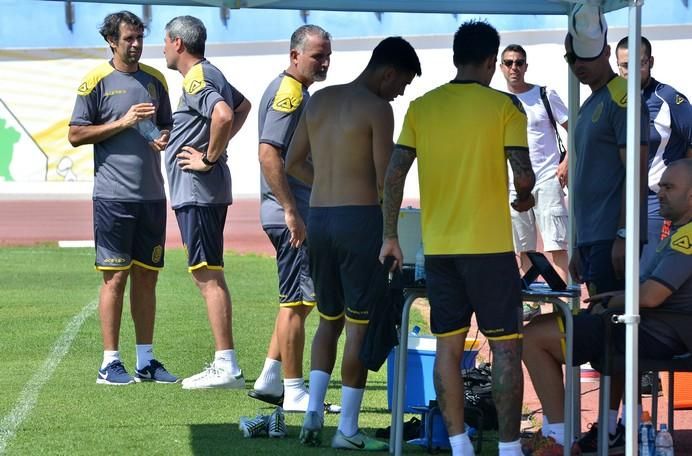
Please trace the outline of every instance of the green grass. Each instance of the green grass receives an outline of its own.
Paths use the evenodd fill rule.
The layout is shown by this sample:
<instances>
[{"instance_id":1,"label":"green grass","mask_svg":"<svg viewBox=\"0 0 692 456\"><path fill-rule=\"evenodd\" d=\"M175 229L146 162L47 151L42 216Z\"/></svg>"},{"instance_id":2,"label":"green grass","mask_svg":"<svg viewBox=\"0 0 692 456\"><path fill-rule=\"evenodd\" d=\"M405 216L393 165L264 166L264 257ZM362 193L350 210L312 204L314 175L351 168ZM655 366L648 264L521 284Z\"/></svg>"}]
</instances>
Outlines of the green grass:
<instances>
[{"instance_id":1,"label":"green grass","mask_svg":"<svg viewBox=\"0 0 692 456\"><path fill-rule=\"evenodd\" d=\"M177 385L138 384L126 387L109 387L94 384L102 353L98 316L94 311L81 328L68 352L41 390L36 403L7 446L7 454L143 454L201 455L206 454L333 454L327 445L338 423L338 415L326 415L325 444L319 449L304 448L297 440L303 414L288 414L289 438L282 440L244 439L236 427L240 416L270 413L271 409L248 397L245 391L184 391ZM0 277L0 420L10 414L19 401L25 386L51 353L52 348L73 317L97 299L101 275L93 270L93 251L89 249L62 249L46 246L27 248L1 248L0 255L3 272ZM155 346L155 353L171 372L182 377L197 373L213 356L213 344L203 303L187 272L182 250L169 250L166 254L166 267L159 278ZM265 257L228 254L226 258L226 276L233 295L233 330L240 363L249 389L262 367L276 312L276 276L274 259ZM370 432L389 425L386 396L386 369L384 365L380 372L370 374L360 421L362 427ZM126 366L133 371L135 360L133 326L127 305L123 317L120 350ZM328 402L339 403L340 388L338 365L327 395ZM315 312L307 322L308 342L312 337L318 320ZM485 441L483 454L494 454L497 446L493 441ZM406 454L425 453L421 447L406 446ZM306 355L305 373L309 372L309 360Z\"/></svg>"}]
</instances>

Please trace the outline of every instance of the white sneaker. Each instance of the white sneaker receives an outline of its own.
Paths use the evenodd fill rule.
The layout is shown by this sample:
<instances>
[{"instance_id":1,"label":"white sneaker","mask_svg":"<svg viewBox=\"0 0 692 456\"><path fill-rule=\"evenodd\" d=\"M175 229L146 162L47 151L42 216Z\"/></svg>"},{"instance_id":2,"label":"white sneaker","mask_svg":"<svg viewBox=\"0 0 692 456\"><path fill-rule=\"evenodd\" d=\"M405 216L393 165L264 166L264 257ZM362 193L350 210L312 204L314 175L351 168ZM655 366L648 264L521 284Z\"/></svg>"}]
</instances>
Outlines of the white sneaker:
<instances>
[{"instance_id":1,"label":"white sneaker","mask_svg":"<svg viewBox=\"0 0 692 456\"><path fill-rule=\"evenodd\" d=\"M212 364L207 366L202 372L182 380L182 389L202 389L217 388L244 389L245 385L245 381L242 372L235 376L232 375L224 369L217 367Z\"/></svg>"}]
</instances>

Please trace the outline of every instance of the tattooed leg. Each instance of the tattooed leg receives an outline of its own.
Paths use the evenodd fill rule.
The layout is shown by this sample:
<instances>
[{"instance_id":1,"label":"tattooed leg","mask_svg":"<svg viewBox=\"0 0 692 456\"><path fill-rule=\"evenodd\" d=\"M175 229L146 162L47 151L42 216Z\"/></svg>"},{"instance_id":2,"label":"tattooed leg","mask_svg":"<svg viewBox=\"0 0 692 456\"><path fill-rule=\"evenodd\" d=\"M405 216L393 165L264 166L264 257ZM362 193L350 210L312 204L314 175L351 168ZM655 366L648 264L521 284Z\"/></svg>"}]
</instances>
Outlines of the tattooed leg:
<instances>
[{"instance_id":1,"label":"tattooed leg","mask_svg":"<svg viewBox=\"0 0 692 456\"><path fill-rule=\"evenodd\" d=\"M493 397L497 410L499 426L499 441L504 442L511 442L519 439L523 393L523 373L521 363L522 342L520 339L489 341L493 357L492 372L492 387Z\"/></svg>"},{"instance_id":2,"label":"tattooed leg","mask_svg":"<svg viewBox=\"0 0 692 456\"><path fill-rule=\"evenodd\" d=\"M434 382L438 404L442 413L449 436L453 436L464 432L464 386L460 367L464 349L466 333L456 335L437 338L437 349L434 370Z\"/></svg>"}]
</instances>

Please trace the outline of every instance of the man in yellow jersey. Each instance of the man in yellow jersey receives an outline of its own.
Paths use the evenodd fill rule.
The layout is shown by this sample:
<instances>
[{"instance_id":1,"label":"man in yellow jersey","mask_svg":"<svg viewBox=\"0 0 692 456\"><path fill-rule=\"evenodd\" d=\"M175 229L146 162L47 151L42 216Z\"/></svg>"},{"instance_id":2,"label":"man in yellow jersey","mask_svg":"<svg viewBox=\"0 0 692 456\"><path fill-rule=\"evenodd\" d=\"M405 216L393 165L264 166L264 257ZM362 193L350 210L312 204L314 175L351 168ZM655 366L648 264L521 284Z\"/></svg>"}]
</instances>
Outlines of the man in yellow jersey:
<instances>
[{"instance_id":1,"label":"man in yellow jersey","mask_svg":"<svg viewBox=\"0 0 692 456\"><path fill-rule=\"evenodd\" d=\"M470 21L463 24L455 34L453 46L456 77L451 81L427 93L410 104L401 133L386 173L384 195L384 240L379 260L392 255L397 266L404 263L397 237L397 223L406 174L417 157L421 205L421 218L428 292L431 308L431 330L438 337L434 379L437 396L449 434L453 455L473 456L473 448L464 428L464 386L460 368L465 342L472 314L476 314L479 327L489 340L493 356L492 388L499 419L499 455L522 455L519 438L523 389L523 377L521 367L521 340L522 316L519 272L514 255L508 199L508 159L512 169L517 197L511 204L517 211L526 211L535 204L531 193L535 179L530 160L527 142L527 120L520 101L515 96L488 88L495 70L499 45L499 34L491 25L482 21Z\"/></svg>"}]
</instances>

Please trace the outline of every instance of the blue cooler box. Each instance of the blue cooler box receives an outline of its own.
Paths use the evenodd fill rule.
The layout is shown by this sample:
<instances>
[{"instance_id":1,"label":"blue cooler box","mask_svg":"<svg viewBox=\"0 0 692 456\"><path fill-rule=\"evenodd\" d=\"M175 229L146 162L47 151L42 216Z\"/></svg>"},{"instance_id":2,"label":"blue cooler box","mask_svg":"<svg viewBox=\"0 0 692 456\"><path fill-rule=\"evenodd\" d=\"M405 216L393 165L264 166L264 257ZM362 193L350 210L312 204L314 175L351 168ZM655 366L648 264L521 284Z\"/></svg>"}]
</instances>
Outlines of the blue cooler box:
<instances>
[{"instance_id":1,"label":"blue cooler box","mask_svg":"<svg viewBox=\"0 0 692 456\"><path fill-rule=\"evenodd\" d=\"M406 380L406 392L404 406L404 413L420 413L413 407L427 407L430 400L436 400L436 395L433 380L433 369L436 351L436 338L431 336L419 336L409 335ZM394 385L395 367L395 354L399 347L395 347L387 357L387 397L389 410L391 410ZM470 369L474 367L480 343L476 341L466 341L464 355L462 361L461 369Z\"/></svg>"}]
</instances>

